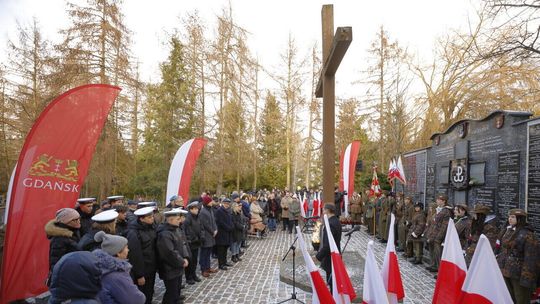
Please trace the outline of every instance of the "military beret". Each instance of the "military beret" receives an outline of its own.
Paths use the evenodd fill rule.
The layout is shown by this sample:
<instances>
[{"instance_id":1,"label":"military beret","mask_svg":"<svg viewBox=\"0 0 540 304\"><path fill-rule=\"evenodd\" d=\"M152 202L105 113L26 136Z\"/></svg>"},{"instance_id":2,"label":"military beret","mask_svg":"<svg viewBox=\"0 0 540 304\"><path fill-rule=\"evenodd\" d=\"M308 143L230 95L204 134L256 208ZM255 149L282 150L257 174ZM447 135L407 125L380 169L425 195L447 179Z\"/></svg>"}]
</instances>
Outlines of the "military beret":
<instances>
[{"instance_id":1,"label":"military beret","mask_svg":"<svg viewBox=\"0 0 540 304\"><path fill-rule=\"evenodd\" d=\"M491 207L488 206L483 204L476 204L472 212L474 213L485 214L489 214L491 211Z\"/></svg>"},{"instance_id":2,"label":"military beret","mask_svg":"<svg viewBox=\"0 0 540 304\"><path fill-rule=\"evenodd\" d=\"M419 202L418 202L414 204L414 207L420 207L422 209L423 208L423 204Z\"/></svg>"},{"instance_id":3,"label":"military beret","mask_svg":"<svg viewBox=\"0 0 540 304\"><path fill-rule=\"evenodd\" d=\"M444 200L446 203L448 200L448 196L443 194L441 194L437 196L437 199Z\"/></svg>"},{"instance_id":4,"label":"military beret","mask_svg":"<svg viewBox=\"0 0 540 304\"><path fill-rule=\"evenodd\" d=\"M527 214L523 209L519 209L515 208L517 209L510 209L508 213L509 215L520 216L525 216L526 218Z\"/></svg>"},{"instance_id":5,"label":"military beret","mask_svg":"<svg viewBox=\"0 0 540 304\"><path fill-rule=\"evenodd\" d=\"M467 212L469 211L469 209L467 205L462 203L460 204L458 204L454 207L458 207L461 208Z\"/></svg>"},{"instance_id":6,"label":"military beret","mask_svg":"<svg viewBox=\"0 0 540 304\"><path fill-rule=\"evenodd\" d=\"M105 223L114 221L118 216L118 212L115 210L114 210L110 209L112 210L107 210L99 213L95 215L91 218L94 222Z\"/></svg>"},{"instance_id":7,"label":"military beret","mask_svg":"<svg viewBox=\"0 0 540 304\"><path fill-rule=\"evenodd\" d=\"M144 207L139 209L138 209L134 211L134 214L137 216L145 216L153 213L155 209L154 207Z\"/></svg>"}]
</instances>

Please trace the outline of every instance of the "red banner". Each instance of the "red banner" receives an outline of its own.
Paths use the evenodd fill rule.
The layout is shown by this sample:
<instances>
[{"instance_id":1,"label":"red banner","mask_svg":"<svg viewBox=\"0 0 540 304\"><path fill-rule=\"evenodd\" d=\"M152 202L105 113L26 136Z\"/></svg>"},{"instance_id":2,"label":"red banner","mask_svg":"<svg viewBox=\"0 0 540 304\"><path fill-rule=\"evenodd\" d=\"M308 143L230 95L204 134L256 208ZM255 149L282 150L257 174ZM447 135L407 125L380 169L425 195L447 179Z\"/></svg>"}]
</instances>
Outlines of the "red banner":
<instances>
[{"instance_id":1,"label":"red banner","mask_svg":"<svg viewBox=\"0 0 540 304\"><path fill-rule=\"evenodd\" d=\"M73 208L85 179L95 147L111 107L121 88L107 85L96 84L78 87L63 94L50 103L35 122L26 139L20 154L15 173L8 213L0 287L0 304L37 295L46 291L45 281L48 273L48 260L49 244L44 231L45 223L54 217L57 210L66 207Z\"/></svg>"}]
</instances>

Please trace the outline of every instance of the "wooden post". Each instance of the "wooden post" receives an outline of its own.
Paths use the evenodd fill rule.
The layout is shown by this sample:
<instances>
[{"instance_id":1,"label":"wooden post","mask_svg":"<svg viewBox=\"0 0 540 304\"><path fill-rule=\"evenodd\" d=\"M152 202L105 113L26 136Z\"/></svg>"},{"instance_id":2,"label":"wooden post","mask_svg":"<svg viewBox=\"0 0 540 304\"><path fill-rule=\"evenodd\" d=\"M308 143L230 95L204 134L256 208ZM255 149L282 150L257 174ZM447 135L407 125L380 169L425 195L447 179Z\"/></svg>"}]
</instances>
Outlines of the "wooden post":
<instances>
[{"instance_id":1,"label":"wooden post","mask_svg":"<svg viewBox=\"0 0 540 304\"><path fill-rule=\"evenodd\" d=\"M316 92L316 97L323 97L323 143L322 147L323 151L323 203L334 203L334 185L335 155L335 74L352 40L352 27L339 27L334 35L333 5L323 5L321 13L322 21L322 43L323 65Z\"/></svg>"}]
</instances>

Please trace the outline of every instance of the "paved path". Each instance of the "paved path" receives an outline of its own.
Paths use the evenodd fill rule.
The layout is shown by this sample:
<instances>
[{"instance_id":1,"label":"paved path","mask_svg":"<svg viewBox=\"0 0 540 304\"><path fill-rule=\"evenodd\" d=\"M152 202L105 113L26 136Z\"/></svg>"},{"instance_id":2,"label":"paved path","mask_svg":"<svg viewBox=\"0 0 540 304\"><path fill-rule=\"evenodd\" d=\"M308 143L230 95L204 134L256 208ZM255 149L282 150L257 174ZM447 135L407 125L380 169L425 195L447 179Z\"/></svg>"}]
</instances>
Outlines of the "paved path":
<instances>
[{"instance_id":1,"label":"paved path","mask_svg":"<svg viewBox=\"0 0 540 304\"><path fill-rule=\"evenodd\" d=\"M292 286L279 281L279 268L282 257L285 253L293 240L294 235L280 231L270 232L266 239L249 239L250 246L244 255L243 260L227 271L221 271L208 278L202 278L203 281L194 285L187 285L183 292L187 297L185 303L269 303L277 303L288 298L292 291ZM435 284L433 276L420 265L413 265L400 257L399 260L406 296L404 303L430 303ZM367 243L372 237L367 235L363 230L353 234L346 250L356 251L365 257ZM374 248L379 267L382 263L386 244L382 244L376 241ZM156 294L154 298L154 303L160 303L164 290L163 284L160 280L156 285ZM311 293L296 289L298 298L306 303L311 303ZM308 241L311 235L304 235ZM297 259L301 259L302 255L297 255ZM346 238L342 242L343 247ZM212 260L215 266L216 260Z\"/></svg>"}]
</instances>

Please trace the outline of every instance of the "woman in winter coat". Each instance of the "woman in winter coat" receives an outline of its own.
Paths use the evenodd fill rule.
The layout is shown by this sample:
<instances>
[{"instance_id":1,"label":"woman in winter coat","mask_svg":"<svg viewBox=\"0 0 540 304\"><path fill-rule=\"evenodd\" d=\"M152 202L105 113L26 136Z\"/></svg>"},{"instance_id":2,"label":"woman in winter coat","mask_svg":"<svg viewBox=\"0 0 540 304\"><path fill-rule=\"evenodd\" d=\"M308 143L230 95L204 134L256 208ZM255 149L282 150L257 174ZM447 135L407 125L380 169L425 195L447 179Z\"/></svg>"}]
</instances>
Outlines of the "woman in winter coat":
<instances>
[{"instance_id":1,"label":"woman in winter coat","mask_svg":"<svg viewBox=\"0 0 540 304\"><path fill-rule=\"evenodd\" d=\"M249 233L253 234L259 231L264 234L266 227L267 226L263 223L263 219L262 217L264 212L262 208L260 206L257 200L253 197L253 198L250 205L250 215L251 213L250 229Z\"/></svg>"},{"instance_id":2,"label":"woman in winter coat","mask_svg":"<svg viewBox=\"0 0 540 304\"><path fill-rule=\"evenodd\" d=\"M232 211L232 220L234 228L231 235L232 237L232 241L230 247L230 249L232 256L231 260L236 263L241 261L240 254L240 248L244 229L247 223L247 219L245 217L242 212L242 208L240 204L234 202L231 207Z\"/></svg>"},{"instance_id":3,"label":"woman in winter coat","mask_svg":"<svg viewBox=\"0 0 540 304\"><path fill-rule=\"evenodd\" d=\"M107 234L102 231L98 231L94 237L96 242L101 243L101 249L94 250L93 253L98 259L98 266L100 267L102 275L102 286L98 296L102 304L119 304L123 303L144 304L146 299L144 294L138 290L130 275L131 265L127 260L129 250L127 245L128 243L127 239L121 236Z\"/></svg>"},{"instance_id":4,"label":"woman in winter coat","mask_svg":"<svg viewBox=\"0 0 540 304\"><path fill-rule=\"evenodd\" d=\"M45 231L48 239L50 239L49 264L49 279L54 266L61 258L63 256L68 253L79 250L78 244L80 237L79 233L80 223L80 215L75 209L69 208L62 208L56 212L56 216L55 219L49 221L45 226Z\"/></svg>"}]
</instances>

